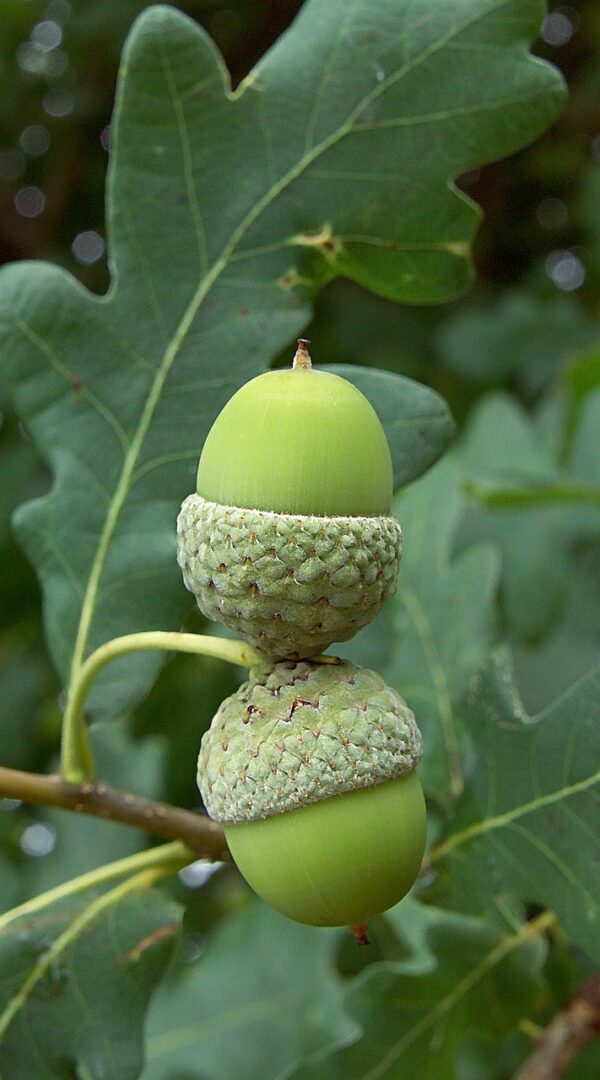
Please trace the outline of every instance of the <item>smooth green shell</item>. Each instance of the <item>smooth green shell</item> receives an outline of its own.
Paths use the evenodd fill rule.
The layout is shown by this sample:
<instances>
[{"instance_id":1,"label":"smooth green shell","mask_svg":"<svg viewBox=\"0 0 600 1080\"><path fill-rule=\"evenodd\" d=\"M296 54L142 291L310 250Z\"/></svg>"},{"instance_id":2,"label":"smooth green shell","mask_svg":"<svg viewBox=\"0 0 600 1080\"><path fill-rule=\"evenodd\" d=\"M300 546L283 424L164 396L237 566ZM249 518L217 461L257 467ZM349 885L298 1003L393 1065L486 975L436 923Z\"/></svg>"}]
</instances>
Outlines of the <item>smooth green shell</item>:
<instances>
[{"instance_id":1,"label":"smooth green shell","mask_svg":"<svg viewBox=\"0 0 600 1080\"><path fill-rule=\"evenodd\" d=\"M178 520L178 559L187 589L194 593L201 611L209 618L225 624L271 658L304 657L321 653L333 642L347 640L375 617L385 599L395 591L401 555L401 528L394 517L323 517L248 510L214 503L192 494L184 501Z\"/></svg>"},{"instance_id":2,"label":"smooth green shell","mask_svg":"<svg viewBox=\"0 0 600 1080\"><path fill-rule=\"evenodd\" d=\"M425 847L426 827L425 805L422 788L414 771L409 776L372 787L340 795L262 820L225 827L226 839L233 858L246 881L261 897L289 918L316 926L338 926L358 924L396 904L409 891L419 872Z\"/></svg>"},{"instance_id":3,"label":"smooth green shell","mask_svg":"<svg viewBox=\"0 0 600 1080\"><path fill-rule=\"evenodd\" d=\"M197 492L207 500L225 505L295 514L326 515L382 515L390 512L393 482L391 455L381 423L367 399L349 381L332 374L309 369L297 368L265 373L245 384L226 404L208 433L198 467Z\"/></svg>"},{"instance_id":4,"label":"smooth green shell","mask_svg":"<svg viewBox=\"0 0 600 1080\"><path fill-rule=\"evenodd\" d=\"M330 664L305 660L298 662L281 662L270 668L252 668L249 680L221 704L208 731L203 736L198 763L198 783L208 813L214 820L233 823L271 816L359 788L370 787L411 772L422 756L422 740L413 714L399 694L387 685L378 673L343 660Z\"/></svg>"}]
</instances>

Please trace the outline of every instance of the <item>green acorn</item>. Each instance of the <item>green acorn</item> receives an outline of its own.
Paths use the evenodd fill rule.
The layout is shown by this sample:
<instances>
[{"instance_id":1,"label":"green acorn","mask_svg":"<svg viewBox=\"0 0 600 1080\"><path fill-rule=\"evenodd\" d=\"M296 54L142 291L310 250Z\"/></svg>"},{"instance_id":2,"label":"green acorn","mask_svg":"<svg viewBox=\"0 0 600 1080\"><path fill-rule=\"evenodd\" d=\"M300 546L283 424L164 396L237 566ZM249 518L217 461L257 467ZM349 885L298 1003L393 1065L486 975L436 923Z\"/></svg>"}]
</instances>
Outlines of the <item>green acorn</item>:
<instances>
[{"instance_id":1,"label":"green acorn","mask_svg":"<svg viewBox=\"0 0 600 1080\"><path fill-rule=\"evenodd\" d=\"M304 660L251 669L249 680L222 703L202 741L198 765L198 783L209 816L223 824L229 849L241 873L256 892L286 916L311 925L364 927L367 919L397 903L413 885L419 871L425 846L425 802L415 768L422 755L421 737L413 715L401 697L376 673L344 661L325 662Z\"/></svg>"},{"instance_id":2,"label":"green acorn","mask_svg":"<svg viewBox=\"0 0 600 1080\"><path fill-rule=\"evenodd\" d=\"M205 616L229 626L269 658L299 658L319 654L333 642L347 640L376 615L384 600L395 591L401 551L401 527L391 515L392 481L391 455L381 423L367 399L347 380L312 368L305 341L301 339L292 369L265 373L245 384L227 403L208 434L198 466L197 492L185 499L178 520L178 559L186 584Z\"/></svg>"}]
</instances>

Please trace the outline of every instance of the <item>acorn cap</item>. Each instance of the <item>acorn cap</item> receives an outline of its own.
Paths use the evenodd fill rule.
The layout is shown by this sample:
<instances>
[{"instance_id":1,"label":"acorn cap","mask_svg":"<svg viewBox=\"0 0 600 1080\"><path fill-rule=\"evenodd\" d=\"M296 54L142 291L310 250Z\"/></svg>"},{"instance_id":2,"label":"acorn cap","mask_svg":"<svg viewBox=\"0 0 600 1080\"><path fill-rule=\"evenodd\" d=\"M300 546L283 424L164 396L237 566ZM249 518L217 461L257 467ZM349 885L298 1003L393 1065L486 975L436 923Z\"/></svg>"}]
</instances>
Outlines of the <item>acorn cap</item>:
<instances>
[{"instance_id":1,"label":"acorn cap","mask_svg":"<svg viewBox=\"0 0 600 1080\"><path fill-rule=\"evenodd\" d=\"M392 459L383 426L370 403L352 383L339 376L312 368L306 342L301 338L292 369L266 372L243 385L224 406L207 435L198 466L197 493L206 499L224 505L294 514L363 516L389 514L393 490Z\"/></svg>"},{"instance_id":2,"label":"acorn cap","mask_svg":"<svg viewBox=\"0 0 600 1080\"><path fill-rule=\"evenodd\" d=\"M229 824L251 821L281 813L349 791L370 787L410 773L422 757L422 739L413 714L402 698L374 672L345 661L327 663L304 660L251 669L249 680L223 702L203 738L198 763L198 783L207 810L212 819Z\"/></svg>"},{"instance_id":3,"label":"acorn cap","mask_svg":"<svg viewBox=\"0 0 600 1080\"><path fill-rule=\"evenodd\" d=\"M178 558L186 587L195 595L202 614L233 629L270 658L305 657L323 652L332 642L347 640L374 618L384 601L395 592L401 553L401 528L393 516L366 517L297 515L244 509L210 502L193 493L184 501L178 520Z\"/></svg>"}]
</instances>

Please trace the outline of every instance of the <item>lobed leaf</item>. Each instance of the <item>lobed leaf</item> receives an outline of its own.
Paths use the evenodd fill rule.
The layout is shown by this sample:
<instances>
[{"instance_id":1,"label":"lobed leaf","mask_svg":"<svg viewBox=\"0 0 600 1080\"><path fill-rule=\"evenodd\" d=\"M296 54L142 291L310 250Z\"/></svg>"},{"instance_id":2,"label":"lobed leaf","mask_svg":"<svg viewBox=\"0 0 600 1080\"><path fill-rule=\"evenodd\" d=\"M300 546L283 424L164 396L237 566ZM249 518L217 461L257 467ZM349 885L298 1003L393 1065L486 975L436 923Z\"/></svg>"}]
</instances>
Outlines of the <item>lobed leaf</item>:
<instances>
[{"instance_id":1,"label":"lobed leaf","mask_svg":"<svg viewBox=\"0 0 600 1080\"><path fill-rule=\"evenodd\" d=\"M600 690L600 667L582 679L537 717L528 716L521 705L506 658L497 656L472 684L464 716L475 750L477 763L469 793L452 832L431 854L433 866L452 878L452 889L464 899L465 884L479 881L480 898L485 904L502 887L525 902L539 904L554 910L573 939L597 961L600 955L600 846L597 835L598 804L600 781L597 707Z\"/></svg>"},{"instance_id":2,"label":"lobed leaf","mask_svg":"<svg viewBox=\"0 0 600 1080\"><path fill-rule=\"evenodd\" d=\"M379 963L371 966L349 986L344 1002L360 1033L326 1056L287 1074L290 1080L386 1080L412 1076L425 1080L455 1080L464 1074L458 1069L457 1050L470 1033L494 1035L495 1039L512 1030L521 1017L534 1009L544 982L540 977L546 950L536 924L517 925L512 932L502 934L479 919L428 908L424 917L428 951L416 965L413 959L397 963ZM398 922L403 917L400 904Z\"/></svg>"},{"instance_id":3,"label":"lobed leaf","mask_svg":"<svg viewBox=\"0 0 600 1080\"><path fill-rule=\"evenodd\" d=\"M443 300L466 286L470 276L469 245L479 220L479 210L450 183L459 172L520 148L552 121L563 99L563 82L555 69L528 54L527 44L537 32L544 9L538 0L394 0L382 8L368 0L308 0L294 23L233 94L216 47L198 27L169 7L151 7L137 21L124 51L115 111L106 213L113 284L106 298L93 297L57 268L39 263L16 264L3 271L0 299L0 342L3 373L17 408L54 475L51 493L22 508L15 519L19 535L42 580L47 634L54 660L65 682L76 673L90 651L115 635L152 628L177 628L189 603L175 561L174 521L179 503L193 487L195 463L211 422L234 389L263 368L307 322L315 289L340 273L389 298L415 303ZM117 715L145 692L161 660L148 654L120 661L103 674L90 698L97 715Z\"/></svg>"}]
</instances>

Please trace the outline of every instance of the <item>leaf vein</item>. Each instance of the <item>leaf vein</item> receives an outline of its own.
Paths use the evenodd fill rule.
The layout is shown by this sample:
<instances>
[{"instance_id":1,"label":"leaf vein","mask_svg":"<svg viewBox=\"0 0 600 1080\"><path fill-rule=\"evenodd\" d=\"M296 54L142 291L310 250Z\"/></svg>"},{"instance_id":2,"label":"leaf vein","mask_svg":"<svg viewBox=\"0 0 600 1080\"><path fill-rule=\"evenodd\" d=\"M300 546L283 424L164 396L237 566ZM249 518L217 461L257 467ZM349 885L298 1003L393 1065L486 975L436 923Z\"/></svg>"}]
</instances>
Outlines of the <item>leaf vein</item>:
<instances>
[{"instance_id":1,"label":"leaf vein","mask_svg":"<svg viewBox=\"0 0 600 1080\"><path fill-rule=\"evenodd\" d=\"M565 787L546 794L494 817L483 819L452 835L431 853L431 861L436 861L455 848L466 842L472 838L509 825L514 821L545 807L559 802L587 790L600 781L600 769L589 777Z\"/></svg>"},{"instance_id":2,"label":"leaf vein","mask_svg":"<svg viewBox=\"0 0 600 1080\"><path fill-rule=\"evenodd\" d=\"M185 115L169 63L162 47L162 37L160 43L161 62L171 98L176 119L181 145L185 184L197 242L201 274L205 274L208 264L207 240L203 217L198 202L194 178L190 138Z\"/></svg>"}]
</instances>

